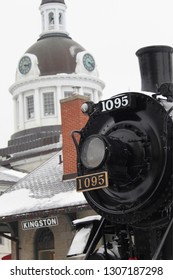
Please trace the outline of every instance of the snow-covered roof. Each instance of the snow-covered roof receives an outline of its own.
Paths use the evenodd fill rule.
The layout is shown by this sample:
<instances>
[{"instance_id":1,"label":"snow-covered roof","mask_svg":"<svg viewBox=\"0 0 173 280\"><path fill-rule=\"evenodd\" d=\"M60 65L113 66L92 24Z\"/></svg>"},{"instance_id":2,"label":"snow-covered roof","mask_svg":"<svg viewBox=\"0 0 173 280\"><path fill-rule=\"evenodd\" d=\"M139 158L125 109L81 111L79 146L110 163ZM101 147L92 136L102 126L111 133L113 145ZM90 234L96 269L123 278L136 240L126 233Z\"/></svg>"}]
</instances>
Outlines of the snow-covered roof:
<instances>
[{"instance_id":1,"label":"snow-covered roof","mask_svg":"<svg viewBox=\"0 0 173 280\"><path fill-rule=\"evenodd\" d=\"M0 166L0 181L3 182L9 182L14 183L18 181L20 179L27 175L27 173L25 173L13 170L13 169L6 168L2 166Z\"/></svg>"},{"instance_id":2,"label":"snow-covered roof","mask_svg":"<svg viewBox=\"0 0 173 280\"><path fill-rule=\"evenodd\" d=\"M82 193L77 193L76 190L75 180L62 181L63 169L63 163L59 164L59 156L61 155L61 151L57 153L57 154L19 181L0 196L0 219L3 220L8 216L23 216L27 213L48 210L57 208L61 208L88 205Z\"/></svg>"}]
</instances>

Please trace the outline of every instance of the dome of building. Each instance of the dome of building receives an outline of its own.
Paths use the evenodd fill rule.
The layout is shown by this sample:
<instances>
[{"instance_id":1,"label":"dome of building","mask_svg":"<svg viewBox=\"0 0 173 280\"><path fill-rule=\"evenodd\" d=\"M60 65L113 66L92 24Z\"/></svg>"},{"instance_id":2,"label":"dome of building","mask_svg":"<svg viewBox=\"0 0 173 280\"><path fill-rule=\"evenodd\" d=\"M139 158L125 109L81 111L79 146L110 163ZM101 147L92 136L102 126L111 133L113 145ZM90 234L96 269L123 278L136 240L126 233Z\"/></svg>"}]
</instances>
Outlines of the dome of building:
<instances>
[{"instance_id":1,"label":"dome of building","mask_svg":"<svg viewBox=\"0 0 173 280\"><path fill-rule=\"evenodd\" d=\"M38 60L38 66L40 71L40 75L42 76L47 75L55 75L61 73L65 73L70 74L75 72L76 62L76 57L77 53L85 50L83 47L71 39L68 35L59 33L54 33L50 34L46 34L39 38L40 39L25 52L28 53L36 55Z\"/></svg>"},{"instance_id":2,"label":"dome of building","mask_svg":"<svg viewBox=\"0 0 173 280\"><path fill-rule=\"evenodd\" d=\"M26 50L25 54L20 57L16 70L15 83L10 87L10 91L13 97L14 107L14 133L8 143L8 147L1 150L0 155L5 160L11 160L16 169L29 172L50 157L60 149L62 144L61 133L61 115L60 100L71 97L75 94L79 94L88 98L92 101L96 103L101 99L102 91L104 87L104 83L100 80L94 58L79 44L71 39L66 28L66 6L64 0L40 0L41 4L39 8L42 20L42 31L38 40ZM88 57L88 54L94 61L91 68L84 62L84 57Z\"/></svg>"},{"instance_id":3,"label":"dome of building","mask_svg":"<svg viewBox=\"0 0 173 280\"><path fill-rule=\"evenodd\" d=\"M42 5L49 3L60 3L65 4L64 0L42 0L41 6Z\"/></svg>"}]
</instances>

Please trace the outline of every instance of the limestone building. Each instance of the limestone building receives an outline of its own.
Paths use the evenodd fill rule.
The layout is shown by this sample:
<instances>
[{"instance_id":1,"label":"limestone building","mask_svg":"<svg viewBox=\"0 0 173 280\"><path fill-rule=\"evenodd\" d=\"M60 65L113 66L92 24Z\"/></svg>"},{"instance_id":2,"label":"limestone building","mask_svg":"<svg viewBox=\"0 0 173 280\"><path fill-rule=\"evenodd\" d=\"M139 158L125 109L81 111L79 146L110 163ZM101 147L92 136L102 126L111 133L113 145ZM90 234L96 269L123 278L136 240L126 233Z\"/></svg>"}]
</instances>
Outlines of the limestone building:
<instances>
[{"instance_id":1,"label":"limestone building","mask_svg":"<svg viewBox=\"0 0 173 280\"><path fill-rule=\"evenodd\" d=\"M0 150L0 158L4 166L10 162L11 167L20 171L30 172L57 152L60 147L61 123L60 100L72 96L75 92L96 102L101 98L104 84L99 78L96 63L94 57L70 37L66 29L66 3L62 0L43 0L40 6L40 10L42 21L42 31L36 43L29 47L26 51L20 58L17 66L15 82L10 88L10 92L12 96L14 104L14 133L8 143L8 147Z\"/></svg>"}]
</instances>

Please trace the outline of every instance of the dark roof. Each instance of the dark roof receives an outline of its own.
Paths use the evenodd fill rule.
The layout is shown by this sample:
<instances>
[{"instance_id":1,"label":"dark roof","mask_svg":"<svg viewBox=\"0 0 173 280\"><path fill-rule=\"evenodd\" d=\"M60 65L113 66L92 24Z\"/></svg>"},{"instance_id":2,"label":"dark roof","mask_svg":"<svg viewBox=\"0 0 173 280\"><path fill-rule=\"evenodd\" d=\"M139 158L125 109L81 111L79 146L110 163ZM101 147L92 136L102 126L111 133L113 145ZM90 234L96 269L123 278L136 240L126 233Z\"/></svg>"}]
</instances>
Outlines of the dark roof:
<instances>
[{"instance_id":1,"label":"dark roof","mask_svg":"<svg viewBox=\"0 0 173 280\"><path fill-rule=\"evenodd\" d=\"M76 57L77 53L85 50L83 47L74 41L69 37L65 34L57 33L53 33L49 34L46 34L42 36L39 40L26 51L26 53L30 53L36 55L38 59L38 65L40 70L40 74L41 76L46 75L55 75L61 73L65 73L70 74L75 72L76 62Z\"/></svg>"},{"instance_id":2,"label":"dark roof","mask_svg":"<svg viewBox=\"0 0 173 280\"><path fill-rule=\"evenodd\" d=\"M32 153L33 151L35 155L36 153L36 149L38 152L40 147L45 147L44 151L46 152L50 151L49 147L52 150L54 144L59 142L61 131L61 125L54 125L50 126L45 126L27 129L20 131L16 133L11 136L11 140L8 141L8 147L0 149L0 156L2 156L4 162L5 158L9 160L13 155L13 159L17 156L24 155L26 150L26 153L30 155L30 157L34 155ZM55 144L53 148L56 148ZM1 161L0 159L0 163L1 165Z\"/></svg>"},{"instance_id":3,"label":"dark roof","mask_svg":"<svg viewBox=\"0 0 173 280\"><path fill-rule=\"evenodd\" d=\"M31 213L36 213L46 211L57 209L71 209L77 207L81 208L85 207L87 203L82 193L76 193L76 187L75 180L62 181L63 169L63 164L58 162L62 152L60 151L54 156L39 167L26 176L11 187L0 196L0 220L16 220L22 217L26 217L28 213L31 217Z\"/></svg>"},{"instance_id":4,"label":"dark roof","mask_svg":"<svg viewBox=\"0 0 173 280\"><path fill-rule=\"evenodd\" d=\"M41 6L42 5L49 3L60 3L65 4L64 0L42 0Z\"/></svg>"}]
</instances>

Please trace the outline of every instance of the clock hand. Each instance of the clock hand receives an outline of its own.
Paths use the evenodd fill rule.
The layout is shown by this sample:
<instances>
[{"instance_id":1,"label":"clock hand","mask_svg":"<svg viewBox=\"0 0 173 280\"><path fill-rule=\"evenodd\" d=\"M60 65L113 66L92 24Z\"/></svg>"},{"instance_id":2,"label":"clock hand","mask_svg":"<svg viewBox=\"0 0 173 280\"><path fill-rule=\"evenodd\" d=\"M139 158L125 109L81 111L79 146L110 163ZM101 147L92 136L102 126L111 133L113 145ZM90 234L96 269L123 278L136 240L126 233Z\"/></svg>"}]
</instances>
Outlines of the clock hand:
<instances>
[{"instance_id":1,"label":"clock hand","mask_svg":"<svg viewBox=\"0 0 173 280\"><path fill-rule=\"evenodd\" d=\"M95 66L93 65L95 64L90 61L87 62L92 66Z\"/></svg>"}]
</instances>

